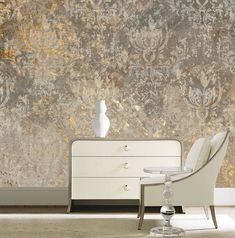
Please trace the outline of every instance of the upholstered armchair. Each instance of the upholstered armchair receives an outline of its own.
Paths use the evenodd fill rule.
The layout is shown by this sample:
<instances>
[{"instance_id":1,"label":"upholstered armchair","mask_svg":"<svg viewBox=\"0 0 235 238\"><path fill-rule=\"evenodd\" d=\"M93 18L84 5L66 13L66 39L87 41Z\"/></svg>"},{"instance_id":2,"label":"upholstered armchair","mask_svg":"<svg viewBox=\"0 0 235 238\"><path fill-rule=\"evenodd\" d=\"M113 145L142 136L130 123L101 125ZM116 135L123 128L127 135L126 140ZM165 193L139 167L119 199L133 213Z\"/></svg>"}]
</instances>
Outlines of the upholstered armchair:
<instances>
[{"instance_id":1,"label":"upholstered armchair","mask_svg":"<svg viewBox=\"0 0 235 238\"><path fill-rule=\"evenodd\" d=\"M217 229L217 224L214 206L214 190L217 178L223 159L225 156L229 140L229 130L227 131L216 134L211 140L204 138L197 140L191 149L186 160L185 167L193 168L193 172L185 175L172 177L172 186L174 193L172 200L172 205L177 206L194 206L209 207L211 212L212 217L215 228ZM143 223L145 207L150 206L163 206L163 197L162 193L164 188L163 177L157 177L155 178L142 178L140 188L141 192L139 212L138 216L139 218L139 222L138 229L141 229ZM209 142L209 148L207 147Z\"/></svg>"}]
</instances>

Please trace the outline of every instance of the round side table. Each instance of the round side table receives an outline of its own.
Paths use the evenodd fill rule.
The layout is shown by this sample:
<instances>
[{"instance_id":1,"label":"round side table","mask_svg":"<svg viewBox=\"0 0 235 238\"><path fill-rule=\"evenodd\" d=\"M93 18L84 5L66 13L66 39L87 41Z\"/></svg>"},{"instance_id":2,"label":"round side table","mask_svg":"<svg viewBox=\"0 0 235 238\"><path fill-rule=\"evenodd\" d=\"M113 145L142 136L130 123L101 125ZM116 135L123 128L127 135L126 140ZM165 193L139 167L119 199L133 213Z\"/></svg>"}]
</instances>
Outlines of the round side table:
<instances>
[{"instance_id":1,"label":"round side table","mask_svg":"<svg viewBox=\"0 0 235 238\"><path fill-rule=\"evenodd\" d=\"M150 236L155 237L181 237L185 235L185 233L183 229L178 227L173 227L170 222L172 217L175 213L175 209L171 203L171 199L173 195L173 191L171 186L172 184L171 176L180 174L189 173L193 171L190 169L183 168L179 167L146 167L148 168L144 168L144 172L154 174L164 174L165 176L164 189L163 193L164 201L164 205L162 206L160 211L164 219L164 224L163 226L155 227L150 230Z\"/></svg>"}]
</instances>

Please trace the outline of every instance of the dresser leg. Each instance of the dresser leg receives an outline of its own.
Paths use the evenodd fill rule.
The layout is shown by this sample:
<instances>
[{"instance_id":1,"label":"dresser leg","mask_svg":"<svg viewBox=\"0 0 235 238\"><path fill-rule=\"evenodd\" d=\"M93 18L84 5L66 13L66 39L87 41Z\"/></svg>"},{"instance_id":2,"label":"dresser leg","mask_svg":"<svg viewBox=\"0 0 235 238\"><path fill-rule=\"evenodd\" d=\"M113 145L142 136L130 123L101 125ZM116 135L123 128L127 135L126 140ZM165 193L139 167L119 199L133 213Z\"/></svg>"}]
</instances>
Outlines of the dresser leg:
<instances>
[{"instance_id":1,"label":"dresser leg","mask_svg":"<svg viewBox=\"0 0 235 238\"><path fill-rule=\"evenodd\" d=\"M139 202L138 213L137 218L141 217L140 216L141 206L141 199Z\"/></svg>"},{"instance_id":2,"label":"dresser leg","mask_svg":"<svg viewBox=\"0 0 235 238\"><path fill-rule=\"evenodd\" d=\"M67 213L70 213L71 211L71 204L72 202L70 198L69 200L67 209Z\"/></svg>"}]
</instances>

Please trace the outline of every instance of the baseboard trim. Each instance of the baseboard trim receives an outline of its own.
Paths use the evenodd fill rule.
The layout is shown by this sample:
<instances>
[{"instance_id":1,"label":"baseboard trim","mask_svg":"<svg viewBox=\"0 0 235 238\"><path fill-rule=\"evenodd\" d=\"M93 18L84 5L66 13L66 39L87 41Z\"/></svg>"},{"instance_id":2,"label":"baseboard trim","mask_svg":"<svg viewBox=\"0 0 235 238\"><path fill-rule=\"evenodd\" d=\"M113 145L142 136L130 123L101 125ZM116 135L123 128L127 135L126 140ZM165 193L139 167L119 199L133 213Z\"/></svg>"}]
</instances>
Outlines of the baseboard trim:
<instances>
[{"instance_id":1,"label":"baseboard trim","mask_svg":"<svg viewBox=\"0 0 235 238\"><path fill-rule=\"evenodd\" d=\"M39 187L33 188L27 187L29 188L0 188L0 206L68 206L68 188L62 187L64 188L58 188L54 187L50 188ZM235 188L215 188L215 206L235 206Z\"/></svg>"},{"instance_id":2,"label":"baseboard trim","mask_svg":"<svg viewBox=\"0 0 235 238\"><path fill-rule=\"evenodd\" d=\"M216 188L214 192L214 204L218 206L235 206L235 188Z\"/></svg>"},{"instance_id":3,"label":"baseboard trim","mask_svg":"<svg viewBox=\"0 0 235 238\"><path fill-rule=\"evenodd\" d=\"M29 187L25 188L0 188L0 206L67 206L68 204L68 188L62 188L52 187L48 188L40 187Z\"/></svg>"}]
</instances>

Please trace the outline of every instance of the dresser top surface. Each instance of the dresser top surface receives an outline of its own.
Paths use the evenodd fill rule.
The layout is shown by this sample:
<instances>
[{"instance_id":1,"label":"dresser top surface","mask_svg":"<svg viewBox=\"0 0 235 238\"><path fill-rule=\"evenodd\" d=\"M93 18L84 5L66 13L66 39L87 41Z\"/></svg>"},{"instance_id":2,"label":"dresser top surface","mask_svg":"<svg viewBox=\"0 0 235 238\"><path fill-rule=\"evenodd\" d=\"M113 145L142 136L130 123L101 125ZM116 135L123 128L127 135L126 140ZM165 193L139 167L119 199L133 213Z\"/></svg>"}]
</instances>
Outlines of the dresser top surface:
<instances>
[{"instance_id":1,"label":"dresser top surface","mask_svg":"<svg viewBox=\"0 0 235 238\"><path fill-rule=\"evenodd\" d=\"M78 138L72 139L71 141L72 143L76 141L157 141L161 140L159 141L165 140L172 141L176 141L180 142L181 141L175 138L107 138L91 137L80 137Z\"/></svg>"}]
</instances>

